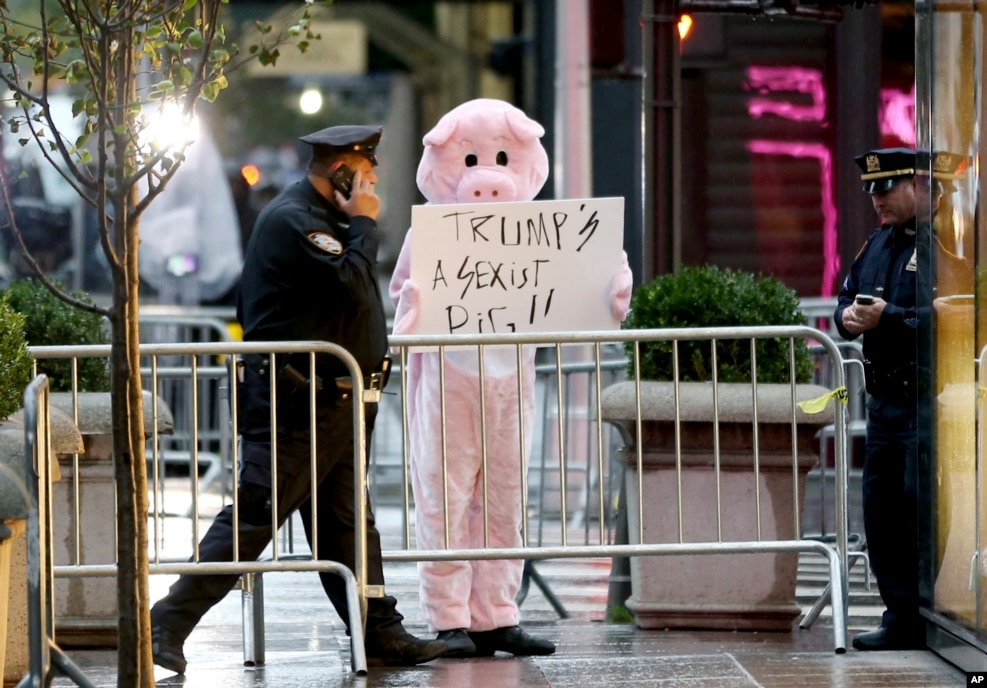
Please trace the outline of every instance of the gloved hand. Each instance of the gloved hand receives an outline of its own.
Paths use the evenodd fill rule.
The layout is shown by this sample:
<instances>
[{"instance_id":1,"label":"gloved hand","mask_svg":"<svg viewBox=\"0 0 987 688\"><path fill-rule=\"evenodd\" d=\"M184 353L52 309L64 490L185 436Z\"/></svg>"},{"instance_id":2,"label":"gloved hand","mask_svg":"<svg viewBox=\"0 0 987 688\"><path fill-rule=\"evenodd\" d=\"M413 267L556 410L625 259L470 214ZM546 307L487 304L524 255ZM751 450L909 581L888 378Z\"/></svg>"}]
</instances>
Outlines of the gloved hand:
<instances>
[{"instance_id":1,"label":"gloved hand","mask_svg":"<svg viewBox=\"0 0 987 688\"><path fill-rule=\"evenodd\" d=\"M633 276L630 269L626 252L622 252L622 264L613 278L610 287L610 304L612 316L619 321L623 322L628 312L633 286Z\"/></svg>"}]
</instances>

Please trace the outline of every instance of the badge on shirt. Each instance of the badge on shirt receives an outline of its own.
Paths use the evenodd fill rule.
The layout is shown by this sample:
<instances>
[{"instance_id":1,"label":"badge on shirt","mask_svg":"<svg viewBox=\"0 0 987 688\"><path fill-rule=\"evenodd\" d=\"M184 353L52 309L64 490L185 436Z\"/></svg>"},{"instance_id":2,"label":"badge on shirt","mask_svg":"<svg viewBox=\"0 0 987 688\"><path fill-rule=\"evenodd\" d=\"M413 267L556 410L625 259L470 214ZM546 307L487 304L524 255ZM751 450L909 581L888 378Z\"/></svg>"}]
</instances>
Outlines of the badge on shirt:
<instances>
[{"instance_id":1,"label":"badge on shirt","mask_svg":"<svg viewBox=\"0 0 987 688\"><path fill-rule=\"evenodd\" d=\"M905 269L908 271L917 271L917 249L915 249L908 262Z\"/></svg>"},{"instance_id":2,"label":"badge on shirt","mask_svg":"<svg viewBox=\"0 0 987 688\"><path fill-rule=\"evenodd\" d=\"M338 255L342 253L343 247L340 241L330 234L326 232L309 232L307 237L313 244L321 250L334 255Z\"/></svg>"}]
</instances>

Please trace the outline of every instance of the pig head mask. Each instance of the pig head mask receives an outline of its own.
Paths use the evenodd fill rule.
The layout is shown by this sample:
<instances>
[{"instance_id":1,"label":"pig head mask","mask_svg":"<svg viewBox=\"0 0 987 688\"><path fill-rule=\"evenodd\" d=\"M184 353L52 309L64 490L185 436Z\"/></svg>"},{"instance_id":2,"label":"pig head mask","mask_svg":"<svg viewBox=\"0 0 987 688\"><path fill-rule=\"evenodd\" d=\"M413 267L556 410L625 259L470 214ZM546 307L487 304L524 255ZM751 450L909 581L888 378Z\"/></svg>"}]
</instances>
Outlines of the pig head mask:
<instances>
[{"instance_id":1,"label":"pig head mask","mask_svg":"<svg viewBox=\"0 0 987 688\"><path fill-rule=\"evenodd\" d=\"M418 168L416 181L421 192L430 203L459 203L527 201L534 199L548 178L549 160L540 139L544 134L544 128L511 104L492 99L477 99L463 104L446 114L424 138L425 149Z\"/></svg>"}]
</instances>

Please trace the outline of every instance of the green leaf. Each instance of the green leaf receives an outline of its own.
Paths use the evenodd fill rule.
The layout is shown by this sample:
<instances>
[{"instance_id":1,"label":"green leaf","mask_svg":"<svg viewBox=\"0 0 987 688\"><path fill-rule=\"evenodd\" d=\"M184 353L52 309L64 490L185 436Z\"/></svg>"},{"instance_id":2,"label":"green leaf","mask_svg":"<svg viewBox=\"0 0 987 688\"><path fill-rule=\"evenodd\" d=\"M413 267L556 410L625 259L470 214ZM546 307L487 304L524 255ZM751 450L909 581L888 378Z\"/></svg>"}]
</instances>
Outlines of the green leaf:
<instances>
[{"instance_id":1,"label":"green leaf","mask_svg":"<svg viewBox=\"0 0 987 688\"><path fill-rule=\"evenodd\" d=\"M205 84L202 90L201 97L208 102L215 102L219 94L225 87L225 85L221 85L215 81Z\"/></svg>"},{"instance_id":2,"label":"green leaf","mask_svg":"<svg viewBox=\"0 0 987 688\"><path fill-rule=\"evenodd\" d=\"M218 48L213 50L210 56L211 60L218 65L224 65L230 61L230 53L224 48Z\"/></svg>"},{"instance_id":3,"label":"green leaf","mask_svg":"<svg viewBox=\"0 0 987 688\"><path fill-rule=\"evenodd\" d=\"M276 48L272 49L264 49L258 59L262 65L275 65L277 60L280 56L280 51Z\"/></svg>"}]
</instances>

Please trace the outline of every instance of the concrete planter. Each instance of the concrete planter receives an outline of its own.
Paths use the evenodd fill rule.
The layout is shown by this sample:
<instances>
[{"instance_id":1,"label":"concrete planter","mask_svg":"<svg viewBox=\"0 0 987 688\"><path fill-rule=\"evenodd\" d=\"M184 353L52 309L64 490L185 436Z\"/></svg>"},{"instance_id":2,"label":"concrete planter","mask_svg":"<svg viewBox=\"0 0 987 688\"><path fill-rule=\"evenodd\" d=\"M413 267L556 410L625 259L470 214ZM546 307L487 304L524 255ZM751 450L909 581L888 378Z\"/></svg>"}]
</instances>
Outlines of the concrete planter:
<instances>
[{"instance_id":1,"label":"concrete planter","mask_svg":"<svg viewBox=\"0 0 987 688\"><path fill-rule=\"evenodd\" d=\"M682 542L797 540L795 494L803 505L807 472L819 462L812 440L820 426L833 422L833 403L822 414L808 415L796 410L797 471L792 468L792 394L790 385L758 384L758 449L760 514L754 477L753 396L751 384L718 384L720 518L718 534L716 473L714 467L713 386L706 383L681 383L679 408L681 456ZM800 612L795 596L798 554L759 554L656 556L631 558L631 596L626 602L640 628L685 628L790 631ZM679 542L679 474L676 462L676 445L674 384L670 382L642 381L642 436L637 438L635 384L627 381L605 389L602 399L603 419L621 427L628 444L623 448L630 542L640 545L643 519L643 544ZM797 385L796 402L816 398L829 391L816 385ZM643 514L639 514L637 445L642 447Z\"/></svg>"},{"instance_id":2,"label":"concrete planter","mask_svg":"<svg viewBox=\"0 0 987 688\"><path fill-rule=\"evenodd\" d=\"M82 565L113 564L116 560L116 500L113 470L111 401L109 393L83 393L79 395L78 426L85 448L77 460L72 455L58 457L63 479L53 489L53 556L55 565ZM55 582L55 619L56 641L63 647L83 646L115 647L117 643L117 584L116 577L58 577ZM165 403L158 399L157 432L163 435L172 434L174 425L171 411ZM55 392L51 397L51 406L69 414L73 411L72 394ZM149 437L154 420L151 394L145 390L143 404L146 433ZM76 466L78 466L78 504L74 493ZM77 522L81 525L77 543L75 527Z\"/></svg>"}]
</instances>

